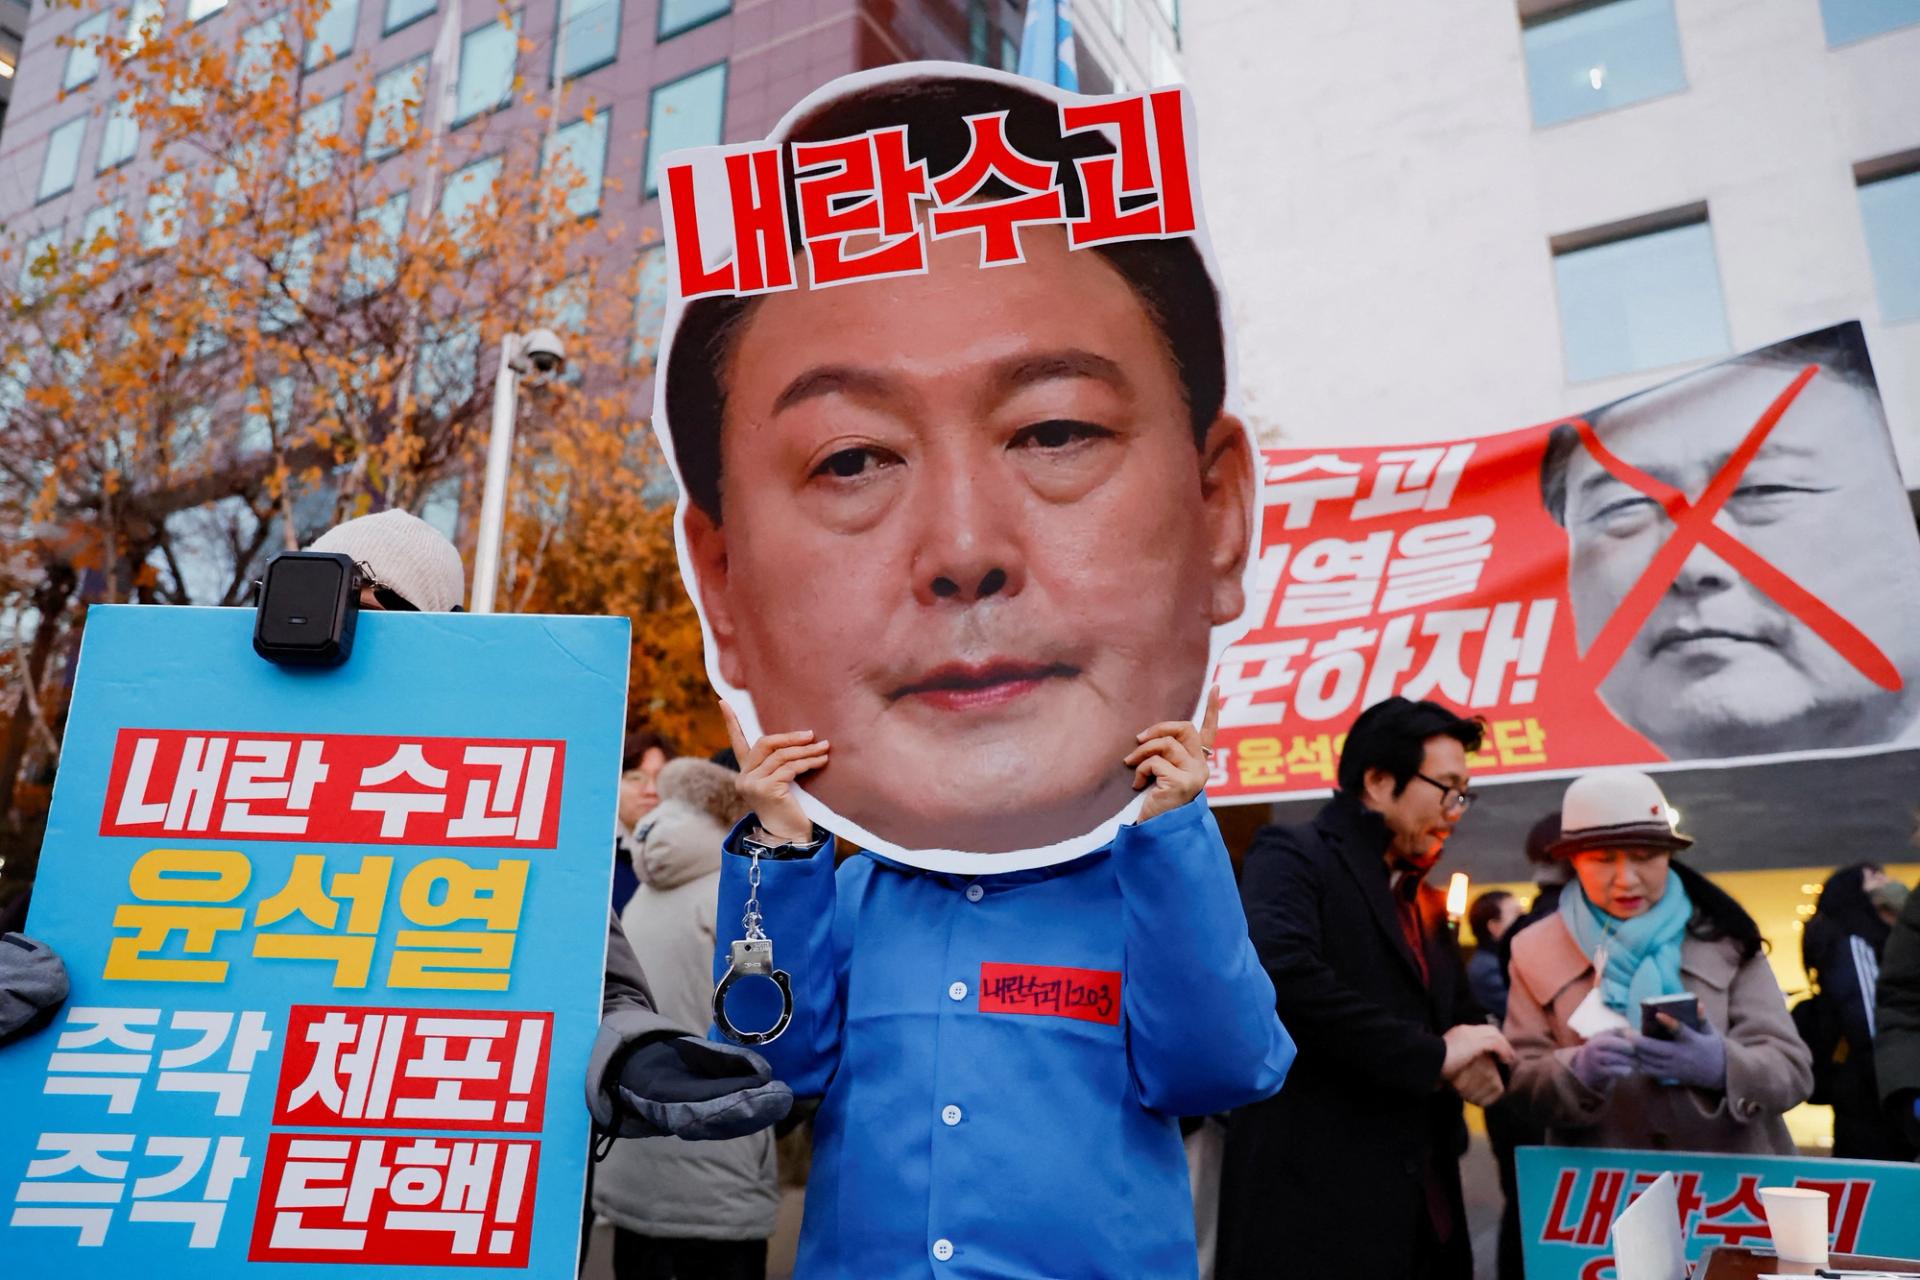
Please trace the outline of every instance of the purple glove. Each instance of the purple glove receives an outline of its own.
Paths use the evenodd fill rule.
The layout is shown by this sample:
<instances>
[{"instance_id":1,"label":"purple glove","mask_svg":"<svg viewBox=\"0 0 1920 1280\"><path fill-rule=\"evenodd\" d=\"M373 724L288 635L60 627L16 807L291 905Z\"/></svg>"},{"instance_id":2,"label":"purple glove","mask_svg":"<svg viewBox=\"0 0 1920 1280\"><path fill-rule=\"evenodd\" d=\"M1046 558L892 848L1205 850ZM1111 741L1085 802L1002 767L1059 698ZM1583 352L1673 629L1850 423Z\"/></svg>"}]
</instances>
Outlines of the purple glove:
<instances>
[{"instance_id":1,"label":"purple glove","mask_svg":"<svg viewBox=\"0 0 1920 1280\"><path fill-rule=\"evenodd\" d=\"M1633 1046L1623 1033L1606 1032L1587 1041L1575 1053L1570 1064L1571 1071L1583 1085L1596 1092L1604 1092L1617 1080L1633 1072L1637 1065Z\"/></svg>"},{"instance_id":2,"label":"purple glove","mask_svg":"<svg viewBox=\"0 0 1920 1280\"><path fill-rule=\"evenodd\" d=\"M1720 1034L1709 1026L1700 1031L1676 1022L1671 1030L1673 1038L1669 1040L1644 1036L1636 1038L1634 1051L1641 1071L1663 1083L1682 1084L1717 1092L1724 1092L1726 1080L1726 1045Z\"/></svg>"}]
</instances>

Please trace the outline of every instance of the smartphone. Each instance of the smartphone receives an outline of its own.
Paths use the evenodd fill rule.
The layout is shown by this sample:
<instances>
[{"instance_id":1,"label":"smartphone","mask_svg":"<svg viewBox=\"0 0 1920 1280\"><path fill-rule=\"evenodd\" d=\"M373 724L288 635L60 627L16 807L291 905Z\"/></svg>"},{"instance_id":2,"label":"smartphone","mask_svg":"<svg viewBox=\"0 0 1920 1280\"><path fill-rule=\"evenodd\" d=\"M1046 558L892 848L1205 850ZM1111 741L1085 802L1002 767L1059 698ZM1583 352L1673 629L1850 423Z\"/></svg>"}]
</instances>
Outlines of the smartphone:
<instances>
[{"instance_id":1,"label":"smartphone","mask_svg":"<svg viewBox=\"0 0 1920 1280\"><path fill-rule=\"evenodd\" d=\"M1649 1038L1672 1039L1665 1026L1658 1021L1658 1014L1665 1013L1695 1031L1702 1029L1697 997L1691 993L1648 998L1642 1001L1641 1033Z\"/></svg>"}]
</instances>

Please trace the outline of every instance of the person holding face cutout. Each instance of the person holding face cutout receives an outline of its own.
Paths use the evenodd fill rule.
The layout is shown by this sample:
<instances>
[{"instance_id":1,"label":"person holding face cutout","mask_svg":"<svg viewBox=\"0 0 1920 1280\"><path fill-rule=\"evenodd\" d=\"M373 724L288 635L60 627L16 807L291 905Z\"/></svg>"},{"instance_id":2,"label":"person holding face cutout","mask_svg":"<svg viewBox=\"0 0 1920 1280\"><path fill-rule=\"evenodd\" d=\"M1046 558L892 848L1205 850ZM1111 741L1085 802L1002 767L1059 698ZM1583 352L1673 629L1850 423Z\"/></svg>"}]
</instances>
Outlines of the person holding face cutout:
<instances>
[{"instance_id":1,"label":"person holding face cutout","mask_svg":"<svg viewBox=\"0 0 1920 1280\"><path fill-rule=\"evenodd\" d=\"M842 746L803 730L767 735L749 746L730 707L725 715L741 765L740 792L755 811L729 835L720 888L716 978L729 968L729 923L756 905L774 946L773 964L791 974L793 1023L760 1052L798 1095L822 1097L796 1276L1192 1277L1196 1267L1194 1224L1178 1116L1217 1113L1278 1091L1295 1051L1275 1012L1273 989L1252 948L1229 857L1203 795L1218 712L1217 690L1202 724L1168 721L1144 728L1118 766L1145 797L1137 819L1099 851L1048 867L973 877L926 871L865 851L836 866L836 840L810 822L793 794L796 781L828 766ZM745 1029L773 1022L771 1004L755 1009L754 979L733 989L728 1019Z\"/></svg>"}]
</instances>

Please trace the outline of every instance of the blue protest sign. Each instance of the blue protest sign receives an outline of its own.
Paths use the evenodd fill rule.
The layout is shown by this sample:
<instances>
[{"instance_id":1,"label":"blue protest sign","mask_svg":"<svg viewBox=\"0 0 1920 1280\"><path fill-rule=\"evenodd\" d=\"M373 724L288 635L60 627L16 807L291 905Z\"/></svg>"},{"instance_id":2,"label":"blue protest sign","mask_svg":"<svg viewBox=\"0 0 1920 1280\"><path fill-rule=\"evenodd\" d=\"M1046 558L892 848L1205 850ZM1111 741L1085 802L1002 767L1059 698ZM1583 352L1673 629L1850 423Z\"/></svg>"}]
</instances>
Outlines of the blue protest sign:
<instances>
[{"instance_id":1,"label":"blue protest sign","mask_svg":"<svg viewBox=\"0 0 1920 1280\"><path fill-rule=\"evenodd\" d=\"M279 669L251 651L252 610L100 606L90 611L28 928L63 954L73 993L51 1026L0 1049L0 1251L8 1275L244 1276L394 1278L473 1276L494 1268L554 1280L574 1275L589 1128L581 1084L598 1018L629 639L624 619L363 613L350 661L335 670Z\"/></svg>"},{"instance_id":2,"label":"blue protest sign","mask_svg":"<svg viewBox=\"0 0 1920 1280\"><path fill-rule=\"evenodd\" d=\"M1599 1280L1613 1274L1609 1227L1635 1196L1663 1172L1674 1174L1682 1231L1690 1262L1716 1246L1769 1249L1771 1238L1758 1192L1761 1187L1803 1187L1828 1192L1830 1244L1834 1252L1920 1258L1920 1218L1911 1211L1920 1201L1920 1165L1815 1158L1720 1155L1667 1151L1526 1147L1516 1152L1525 1272L1530 1280Z\"/></svg>"}]
</instances>

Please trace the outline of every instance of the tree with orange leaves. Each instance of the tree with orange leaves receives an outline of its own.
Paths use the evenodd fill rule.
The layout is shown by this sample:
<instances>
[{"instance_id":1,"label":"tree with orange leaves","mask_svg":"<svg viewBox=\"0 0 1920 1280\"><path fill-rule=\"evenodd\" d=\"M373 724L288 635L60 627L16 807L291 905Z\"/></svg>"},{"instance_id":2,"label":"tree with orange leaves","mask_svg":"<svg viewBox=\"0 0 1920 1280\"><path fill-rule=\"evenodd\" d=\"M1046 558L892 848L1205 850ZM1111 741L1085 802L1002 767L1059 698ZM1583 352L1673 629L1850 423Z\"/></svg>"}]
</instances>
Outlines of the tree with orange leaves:
<instances>
[{"instance_id":1,"label":"tree with orange leaves","mask_svg":"<svg viewBox=\"0 0 1920 1280\"><path fill-rule=\"evenodd\" d=\"M110 134L135 159L98 177L99 201L77 237L13 233L0 243L0 653L7 722L0 748L0 818L15 810L15 785L29 756L57 757L57 671L91 602L244 603L263 559L348 516L386 507L476 508L495 357L504 334L545 325L566 334L569 378L523 396L505 602L601 612L634 609L643 651L657 603L672 639L656 648L699 673L697 627L689 659L677 601L636 586L671 549L671 531L640 495L658 465L629 373L634 259L610 252L621 232L603 221L569 135L517 77L508 95L534 103L542 128L499 139L484 120L449 131L457 32L411 81L374 80L363 59L347 91L323 98L308 73L331 62L327 0L296 0L251 14L236 0L225 38L137 1L123 25L101 24L89 41L107 84L93 92ZM543 564L567 574L564 591L542 590ZM93 8L101 0L51 0L52 7ZM586 134L597 122L591 102L578 107Z\"/></svg>"}]
</instances>

